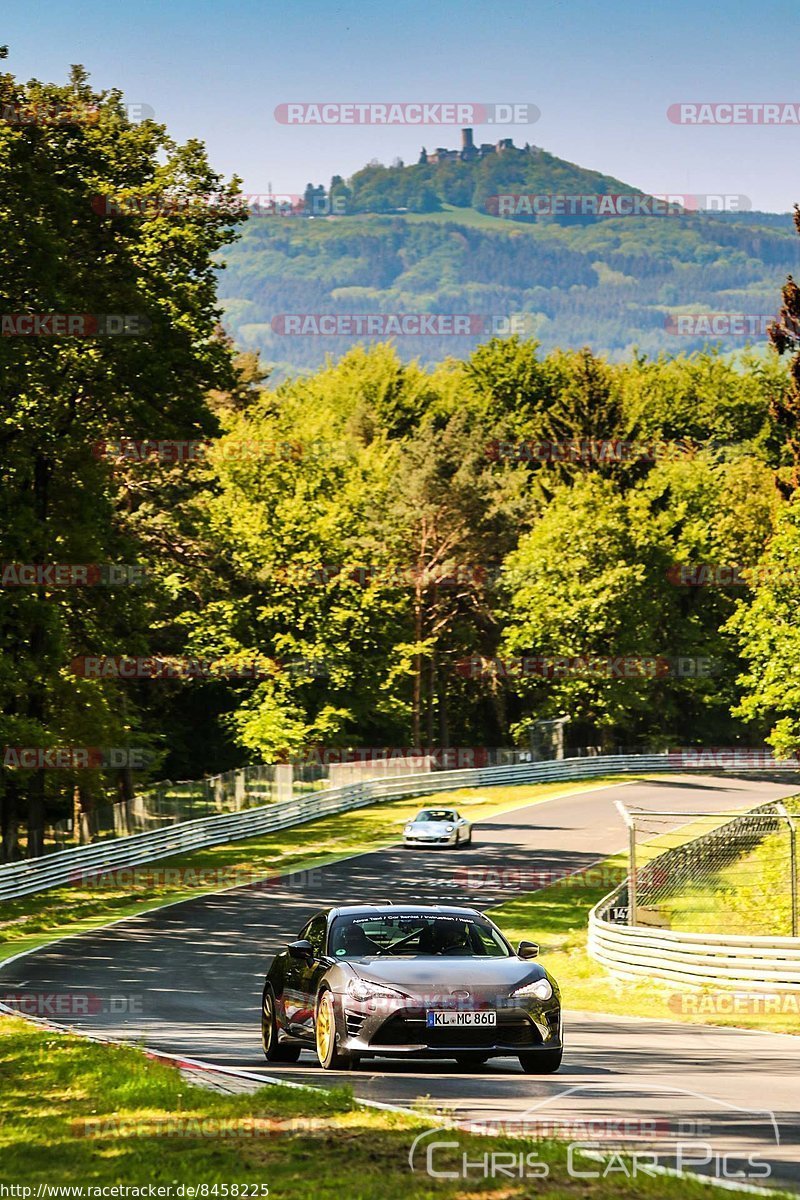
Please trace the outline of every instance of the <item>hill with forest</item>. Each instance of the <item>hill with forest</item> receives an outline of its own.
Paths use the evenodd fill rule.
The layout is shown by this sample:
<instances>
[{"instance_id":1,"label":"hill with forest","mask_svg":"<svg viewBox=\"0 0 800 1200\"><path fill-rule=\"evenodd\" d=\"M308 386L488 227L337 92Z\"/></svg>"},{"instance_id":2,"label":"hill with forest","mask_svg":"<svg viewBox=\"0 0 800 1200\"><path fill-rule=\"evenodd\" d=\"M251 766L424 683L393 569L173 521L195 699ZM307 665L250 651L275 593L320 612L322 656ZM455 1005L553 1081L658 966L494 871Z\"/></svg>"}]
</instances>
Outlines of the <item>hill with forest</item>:
<instances>
[{"instance_id":1,"label":"hill with forest","mask_svg":"<svg viewBox=\"0 0 800 1200\"><path fill-rule=\"evenodd\" d=\"M299 204L254 207L239 241L226 252L227 269L219 279L227 329L244 349L258 350L278 377L299 370L312 370L358 343L391 337L391 323L371 337L339 320L332 333L320 332L317 319L305 323L305 332L288 333L284 315L468 314L469 333L450 333L446 326L418 336L404 333L394 339L401 358L431 364L447 357L465 358L489 333L515 331L538 340L544 349L588 347L613 359L697 349L712 342L730 351L764 340L765 325L778 308L781 283L800 267L800 246L790 214L697 210L692 200L649 203L644 192L612 177L574 165L536 147L505 147L464 159L463 152L441 150L416 165L370 163L347 181L336 175L328 187L310 184ZM616 212L624 207L639 209L628 216Z\"/></svg>"}]
</instances>

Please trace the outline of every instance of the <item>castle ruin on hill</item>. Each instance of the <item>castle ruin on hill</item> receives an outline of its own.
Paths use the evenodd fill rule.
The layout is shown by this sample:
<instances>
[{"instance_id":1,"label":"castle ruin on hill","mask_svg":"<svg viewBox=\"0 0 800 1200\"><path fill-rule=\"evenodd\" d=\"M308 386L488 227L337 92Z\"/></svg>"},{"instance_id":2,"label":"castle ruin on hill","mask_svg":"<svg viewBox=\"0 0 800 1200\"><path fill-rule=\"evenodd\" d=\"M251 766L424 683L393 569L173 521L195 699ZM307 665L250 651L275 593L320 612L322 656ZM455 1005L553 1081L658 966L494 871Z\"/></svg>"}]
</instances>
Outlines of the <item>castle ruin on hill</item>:
<instances>
[{"instance_id":1,"label":"castle ruin on hill","mask_svg":"<svg viewBox=\"0 0 800 1200\"><path fill-rule=\"evenodd\" d=\"M495 143L482 143L476 146L473 137L473 129L469 127L462 129L462 145L460 150L452 150L440 147L429 153L423 147L417 164L433 164L462 161L469 162L481 159L494 154L501 154L510 150L517 150L511 138L504 138ZM537 154L541 153L540 147L526 145L523 150L532 154Z\"/></svg>"}]
</instances>

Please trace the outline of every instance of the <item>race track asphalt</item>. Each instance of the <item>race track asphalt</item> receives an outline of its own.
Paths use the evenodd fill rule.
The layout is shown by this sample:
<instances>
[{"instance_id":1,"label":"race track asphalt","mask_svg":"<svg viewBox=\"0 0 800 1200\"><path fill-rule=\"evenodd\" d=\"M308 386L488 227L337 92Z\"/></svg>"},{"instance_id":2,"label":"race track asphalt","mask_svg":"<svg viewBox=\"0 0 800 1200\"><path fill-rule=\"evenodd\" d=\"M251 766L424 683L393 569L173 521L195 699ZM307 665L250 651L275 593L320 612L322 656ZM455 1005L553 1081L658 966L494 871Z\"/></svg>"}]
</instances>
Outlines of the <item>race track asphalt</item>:
<instances>
[{"instance_id":1,"label":"race track asphalt","mask_svg":"<svg viewBox=\"0 0 800 1200\"><path fill-rule=\"evenodd\" d=\"M294 936L311 914L328 904L377 900L467 903L483 910L514 895L502 883L515 870L546 879L585 867L626 846L626 831L614 803L687 814L743 809L797 792L797 783L740 777L671 776L604 787L520 808L476 824L472 847L423 851L398 846L353 857L261 887L254 885L190 900L56 943L0 967L0 994L71 995L79 1011L89 998L90 1013L63 1019L70 1027L134 1041L162 1051L316 1086L347 1082L357 1097L405 1106L419 1102L465 1121L518 1121L531 1130L548 1124L596 1133L592 1120L638 1122L664 1139L664 1161L669 1163L679 1141L704 1173L743 1170L750 1183L800 1187L800 1039L791 1036L570 1011L566 994L565 1062L556 1076L525 1076L515 1060L495 1059L478 1071L457 1070L452 1063L366 1061L356 1073L322 1073L310 1051L293 1067L265 1064L259 1042L259 1007L264 974L273 953Z\"/></svg>"}]
</instances>

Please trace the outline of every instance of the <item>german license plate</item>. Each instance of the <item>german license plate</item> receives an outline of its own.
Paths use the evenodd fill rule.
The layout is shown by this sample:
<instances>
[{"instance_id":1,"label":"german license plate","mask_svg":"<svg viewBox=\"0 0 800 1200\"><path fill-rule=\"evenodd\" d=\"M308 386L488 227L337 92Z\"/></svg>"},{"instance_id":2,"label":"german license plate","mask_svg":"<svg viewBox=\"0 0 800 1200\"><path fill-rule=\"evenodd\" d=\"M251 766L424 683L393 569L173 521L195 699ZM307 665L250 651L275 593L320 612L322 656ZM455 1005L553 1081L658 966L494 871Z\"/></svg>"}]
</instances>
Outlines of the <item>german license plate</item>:
<instances>
[{"instance_id":1,"label":"german license plate","mask_svg":"<svg viewBox=\"0 0 800 1200\"><path fill-rule=\"evenodd\" d=\"M497 1025L497 1015L495 1011L466 1012L462 1011L427 1011L427 1027L460 1026L477 1026L484 1027Z\"/></svg>"}]
</instances>

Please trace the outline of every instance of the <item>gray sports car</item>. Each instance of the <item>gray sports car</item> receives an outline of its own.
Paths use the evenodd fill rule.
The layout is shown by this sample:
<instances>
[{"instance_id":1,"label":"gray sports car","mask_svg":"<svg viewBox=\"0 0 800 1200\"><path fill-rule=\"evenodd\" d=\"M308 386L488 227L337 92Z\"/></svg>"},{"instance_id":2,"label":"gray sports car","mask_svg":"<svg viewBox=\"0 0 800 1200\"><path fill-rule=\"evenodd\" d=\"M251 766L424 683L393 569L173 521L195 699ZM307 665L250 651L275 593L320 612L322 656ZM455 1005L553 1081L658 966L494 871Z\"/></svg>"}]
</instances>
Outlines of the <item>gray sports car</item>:
<instances>
[{"instance_id":1,"label":"gray sports car","mask_svg":"<svg viewBox=\"0 0 800 1200\"><path fill-rule=\"evenodd\" d=\"M479 911L459 907L380 904L337 907L320 912L307 923L299 937L274 958L266 977L262 1006L262 1034L265 1056L271 1062L296 1062L303 1048L315 1049L322 1068L345 1070L367 1057L453 1058L463 1066L475 1066L493 1057L515 1056L528 1073L552 1073L560 1067L563 1046L560 995L556 982L535 959L539 951L535 943L522 941L515 953L499 929Z\"/></svg>"}]
</instances>

